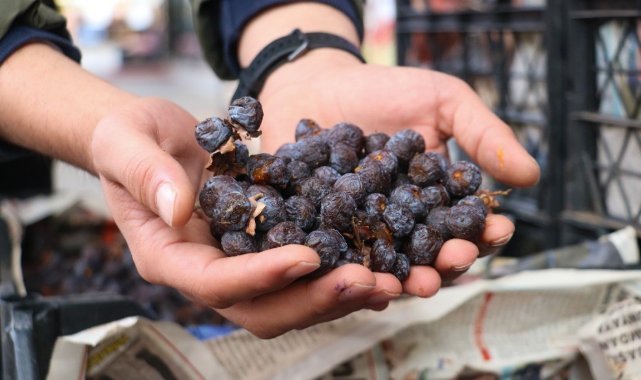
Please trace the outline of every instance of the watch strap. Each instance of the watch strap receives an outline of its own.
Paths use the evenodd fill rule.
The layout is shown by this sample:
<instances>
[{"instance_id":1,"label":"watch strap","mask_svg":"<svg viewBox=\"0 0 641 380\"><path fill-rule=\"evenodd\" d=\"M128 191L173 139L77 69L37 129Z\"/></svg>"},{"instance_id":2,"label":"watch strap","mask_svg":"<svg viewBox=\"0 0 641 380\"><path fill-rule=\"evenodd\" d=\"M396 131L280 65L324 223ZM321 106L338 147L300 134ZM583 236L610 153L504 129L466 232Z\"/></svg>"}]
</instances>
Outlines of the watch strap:
<instances>
[{"instance_id":1,"label":"watch strap","mask_svg":"<svg viewBox=\"0 0 641 380\"><path fill-rule=\"evenodd\" d=\"M312 49L323 48L333 48L346 51L358 58L361 62L365 63L364 59L360 53L359 49L347 40L337 35L318 32L304 33L296 28L292 33L275 40L263 48L253 60L249 66L240 72L238 86L232 98L232 101L243 96L251 96L256 98L260 92L269 74L284 63L291 62L303 55L308 51Z\"/></svg>"}]
</instances>

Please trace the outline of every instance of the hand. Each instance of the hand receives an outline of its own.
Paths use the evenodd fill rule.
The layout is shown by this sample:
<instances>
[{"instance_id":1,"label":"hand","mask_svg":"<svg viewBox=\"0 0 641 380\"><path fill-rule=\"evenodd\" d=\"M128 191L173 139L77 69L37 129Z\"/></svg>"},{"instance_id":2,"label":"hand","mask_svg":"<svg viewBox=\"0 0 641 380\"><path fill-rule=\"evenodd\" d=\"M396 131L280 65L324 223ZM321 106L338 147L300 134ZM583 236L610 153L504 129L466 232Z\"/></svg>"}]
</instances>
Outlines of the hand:
<instances>
[{"instance_id":1,"label":"hand","mask_svg":"<svg viewBox=\"0 0 641 380\"><path fill-rule=\"evenodd\" d=\"M514 186L530 186L539 179L539 167L517 141L511 129L494 115L464 82L448 75L423 69L398 67L385 67L361 64L348 54L330 49L312 51L299 62L282 66L268 80L260 98L265 111L262 145L265 151L275 151L280 145L293 139L295 125L301 118L312 118L324 127L329 128L338 122L345 121L358 125L367 133L381 131L390 134L405 128L412 128L424 136L427 150L447 154L446 143L452 136L471 158L493 177L504 183ZM492 214L488 216L480 248L468 241L453 239L445 243L433 267L412 267L410 276L403 285L405 292L420 296L431 296L440 286L442 279L449 280L465 272L478 256L490 253L508 242L514 231L514 226L505 216Z\"/></svg>"},{"instance_id":2,"label":"hand","mask_svg":"<svg viewBox=\"0 0 641 380\"><path fill-rule=\"evenodd\" d=\"M109 114L98 123L93 136L92 151L96 171L100 177L110 209L129 246L139 273L149 282L174 287L194 301L208 305L233 322L261 337L273 337L295 328L303 328L320 322L337 318L364 307L379 309L385 307L388 300L400 296L402 286L389 274L373 274L363 267L354 265L336 270L321 278L307 282L295 282L299 278L319 267L319 257L312 249L302 246L288 246L264 252L227 258L210 234L207 220L194 211L195 196L199 190L208 156L195 142L194 130L197 120L175 105L159 99L142 99Z\"/></svg>"}]
</instances>

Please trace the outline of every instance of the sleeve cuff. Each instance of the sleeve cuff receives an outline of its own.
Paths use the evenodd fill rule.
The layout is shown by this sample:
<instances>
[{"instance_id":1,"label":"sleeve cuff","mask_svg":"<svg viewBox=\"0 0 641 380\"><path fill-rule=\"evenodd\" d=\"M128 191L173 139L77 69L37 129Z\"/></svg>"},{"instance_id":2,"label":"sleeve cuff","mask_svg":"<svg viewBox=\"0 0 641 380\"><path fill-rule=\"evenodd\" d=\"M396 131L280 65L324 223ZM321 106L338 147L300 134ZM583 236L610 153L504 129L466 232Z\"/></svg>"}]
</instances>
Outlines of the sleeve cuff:
<instances>
[{"instance_id":1,"label":"sleeve cuff","mask_svg":"<svg viewBox=\"0 0 641 380\"><path fill-rule=\"evenodd\" d=\"M292 2L287 0L223 0L221 3L221 33L223 45L223 57L227 66L236 78L239 74L241 69L237 59L236 50L240 34L246 23L254 16L267 8L277 5ZM313 1L329 5L343 12L346 16L350 18L358 31L359 38L363 40L364 30L363 23L357 11L354 7L351 2L338 0L313 0Z\"/></svg>"},{"instance_id":2,"label":"sleeve cuff","mask_svg":"<svg viewBox=\"0 0 641 380\"><path fill-rule=\"evenodd\" d=\"M37 41L48 42L59 48L61 52L74 61L80 62L81 58L81 53L69 40L58 35L46 31L25 26L13 26L8 32L0 41L0 64L6 60L13 52L28 43Z\"/></svg>"}]
</instances>

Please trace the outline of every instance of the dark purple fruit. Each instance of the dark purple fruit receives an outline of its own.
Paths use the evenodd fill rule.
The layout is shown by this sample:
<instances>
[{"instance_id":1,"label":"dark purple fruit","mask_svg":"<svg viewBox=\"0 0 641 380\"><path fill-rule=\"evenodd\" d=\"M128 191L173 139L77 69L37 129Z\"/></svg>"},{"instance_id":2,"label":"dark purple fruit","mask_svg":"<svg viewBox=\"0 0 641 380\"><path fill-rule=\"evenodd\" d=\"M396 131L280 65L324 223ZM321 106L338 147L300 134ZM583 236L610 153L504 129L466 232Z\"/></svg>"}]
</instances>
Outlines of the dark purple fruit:
<instances>
[{"instance_id":1,"label":"dark purple fruit","mask_svg":"<svg viewBox=\"0 0 641 380\"><path fill-rule=\"evenodd\" d=\"M324 181L316 177L312 176L302 180L299 184L295 186L295 191L297 195L303 196L309 199L313 202L316 207L320 207L321 201L324 197L332 191L332 187L331 187Z\"/></svg>"},{"instance_id":2,"label":"dark purple fruit","mask_svg":"<svg viewBox=\"0 0 641 380\"><path fill-rule=\"evenodd\" d=\"M411 210L415 218L419 219L425 217L427 211L423 196L422 188L412 184L406 184L394 189L390 195L389 200L390 203L395 203L403 205Z\"/></svg>"},{"instance_id":3,"label":"dark purple fruit","mask_svg":"<svg viewBox=\"0 0 641 380\"><path fill-rule=\"evenodd\" d=\"M249 177L254 184L270 185L279 188L285 188L289 182L290 178L290 174L285 161L280 157L265 153L261 153L250 156L247 165L247 173Z\"/></svg>"},{"instance_id":4,"label":"dark purple fruit","mask_svg":"<svg viewBox=\"0 0 641 380\"><path fill-rule=\"evenodd\" d=\"M248 253L257 252L257 249L254 237L243 231L227 231L222 236L220 240L223 251L229 256L234 256Z\"/></svg>"},{"instance_id":5,"label":"dark purple fruit","mask_svg":"<svg viewBox=\"0 0 641 380\"><path fill-rule=\"evenodd\" d=\"M409 129L405 129L392 135L386 144L385 149L390 151L396 155L399 160L404 163L408 163L416 154L421 153L425 151L425 142L422 136L416 131Z\"/></svg>"},{"instance_id":6,"label":"dark purple fruit","mask_svg":"<svg viewBox=\"0 0 641 380\"><path fill-rule=\"evenodd\" d=\"M434 228L439 231L444 241L451 239L452 236L446 223L445 220L449 212L450 207L446 206L438 206L430 210L425 220L425 224L430 226Z\"/></svg>"},{"instance_id":7,"label":"dark purple fruit","mask_svg":"<svg viewBox=\"0 0 641 380\"><path fill-rule=\"evenodd\" d=\"M424 187L440 183L444 180L446 171L448 166L447 162L442 155L434 152L425 152L415 155L410 161L408 169L408 177L410 178L411 182L420 187Z\"/></svg>"},{"instance_id":8,"label":"dark purple fruit","mask_svg":"<svg viewBox=\"0 0 641 380\"><path fill-rule=\"evenodd\" d=\"M244 230L247 226L253 210L253 208L248 198L241 192L232 192L220 195L214 207L212 218L212 223L215 223L222 231L231 231Z\"/></svg>"},{"instance_id":9,"label":"dark purple fruit","mask_svg":"<svg viewBox=\"0 0 641 380\"><path fill-rule=\"evenodd\" d=\"M241 186L233 177L225 175L210 177L203 186L199 194L199 203L203 211L207 216L212 217L213 215L215 205L221 194L233 192L242 192L243 190Z\"/></svg>"},{"instance_id":10,"label":"dark purple fruit","mask_svg":"<svg viewBox=\"0 0 641 380\"><path fill-rule=\"evenodd\" d=\"M372 193L367 196L364 203L363 208L367 215L372 215L382 217L383 213L387 207L388 201L386 196L382 194L378 193Z\"/></svg>"},{"instance_id":11,"label":"dark purple fruit","mask_svg":"<svg viewBox=\"0 0 641 380\"><path fill-rule=\"evenodd\" d=\"M410 234L414 226L415 221L413 213L408 207L394 203L388 204L388 205L383 213L383 219L394 237L398 238L402 238Z\"/></svg>"},{"instance_id":12,"label":"dark purple fruit","mask_svg":"<svg viewBox=\"0 0 641 380\"><path fill-rule=\"evenodd\" d=\"M426 207L428 211L441 206L448 206L450 202L449 194L444 186L440 184L436 184L438 185L429 186L422 189L423 197Z\"/></svg>"},{"instance_id":13,"label":"dark purple fruit","mask_svg":"<svg viewBox=\"0 0 641 380\"><path fill-rule=\"evenodd\" d=\"M472 205L462 204L460 205L456 205L451 207L448 214L445 219L446 224L453 237L474 242L478 241L485 227L485 214L477 207Z\"/></svg>"},{"instance_id":14,"label":"dark purple fruit","mask_svg":"<svg viewBox=\"0 0 641 380\"><path fill-rule=\"evenodd\" d=\"M357 204L361 204L364 200L367 194L363 183L359 175L355 173L348 173L343 175L334 183L333 188L333 192L344 192L352 196L352 197Z\"/></svg>"},{"instance_id":15,"label":"dark purple fruit","mask_svg":"<svg viewBox=\"0 0 641 380\"><path fill-rule=\"evenodd\" d=\"M325 273L333 268L340 257L342 253L346 252L349 248L343 236L337 231L333 229L324 228L310 232L305 239L305 245L315 250L320 257L321 265L315 272L316 276Z\"/></svg>"},{"instance_id":16,"label":"dark purple fruit","mask_svg":"<svg viewBox=\"0 0 641 380\"><path fill-rule=\"evenodd\" d=\"M385 239L377 239L372 246L370 254L370 270L377 272L381 272L385 273L391 271L396 260L396 256L397 254L392 243Z\"/></svg>"},{"instance_id":17,"label":"dark purple fruit","mask_svg":"<svg viewBox=\"0 0 641 380\"><path fill-rule=\"evenodd\" d=\"M233 130L231 125L226 121L216 117L212 118L208 118L197 124L195 131L195 136L199 145L208 152L212 153L216 151L226 143L233 135Z\"/></svg>"},{"instance_id":18,"label":"dark purple fruit","mask_svg":"<svg viewBox=\"0 0 641 380\"><path fill-rule=\"evenodd\" d=\"M358 166L364 166L368 163L372 161L381 165L382 169L389 174L391 178L395 178L397 173L398 167L398 159L396 155L390 151L386 150L379 150L370 153L361 160Z\"/></svg>"},{"instance_id":19,"label":"dark purple fruit","mask_svg":"<svg viewBox=\"0 0 641 380\"><path fill-rule=\"evenodd\" d=\"M287 169L289 173L290 177L290 186L294 186L304 179L310 177L312 174L311 170L307 164L301 161L294 160L287 163Z\"/></svg>"},{"instance_id":20,"label":"dark purple fruit","mask_svg":"<svg viewBox=\"0 0 641 380\"><path fill-rule=\"evenodd\" d=\"M358 264L363 265L363 257L357 249L350 248L340 255L339 259L335 265L337 267L348 264Z\"/></svg>"},{"instance_id":21,"label":"dark purple fruit","mask_svg":"<svg viewBox=\"0 0 641 380\"><path fill-rule=\"evenodd\" d=\"M324 197L321 202L320 217L321 224L338 230L344 232L352 232L352 220L357 209L357 205L352 196L344 192L333 192Z\"/></svg>"},{"instance_id":22,"label":"dark purple fruit","mask_svg":"<svg viewBox=\"0 0 641 380\"><path fill-rule=\"evenodd\" d=\"M331 167L341 174L352 172L354 168L358 165L359 161L358 155L354 149L350 146L344 143L337 143L339 144L332 145L330 149L329 166Z\"/></svg>"},{"instance_id":23,"label":"dark purple fruit","mask_svg":"<svg viewBox=\"0 0 641 380\"><path fill-rule=\"evenodd\" d=\"M323 130L314 120L305 118L299 121L296 127L295 132L295 141L298 141L307 137L312 136L319 135Z\"/></svg>"},{"instance_id":24,"label":"dark purple fruit","mask_svg":"<svg viewBox=\"0 0 641 380\"><path fill-rule=\"evenodd\" d=\"M387 193L391 185L391 176L388 172L384 171L381 165L374 161L369 161L363 163L355 168L353 171L359 175L367 193Z\"/></svg>"},{"instance_id":25,"label":"dark purple fruit","mask_svg":"<svg viewBox=\"0 0 641 380\"><path fill-rule=\"evenodd\" d=\"M317 224L317 212L314 203L306 197L295 195L286 199L285 204L287 219L293 222L303 230L308 232L314 229Z\"/></svg>"},{"instance_id":26,"label":"dark purple fruit","mask_svg":"<svg viewBox=\"0 0 641 380\"><path fill-rule=\"evenodd\" d=\"M316 168L313 172L313 176L314 176L326 182L329 186L333 186L337 179L340 178L341 174L333 168L329 166L323 166Z\"/></svg>"},{"instance_id":27,"label":"dark purple fruit","mask_svg":"<svg viewBox=\"0 0 641 380\"><path fill-rule=\"evenodd\" d=\"M480 168L472 162L466 161L457 161L459 162L452 163L448 169L445 184L448 191L454 198L461 198L465 196L474 194L478 189L482 180Z\"/></svg>"},{"instance_id":28,"label":"dark purple fruit","mask_svg":"<svg viewBox=\"0 0 641 380\"><path fill-rule=\"evenodd\" d=\"M374 133L365 137L365 153L368 154L372 152L384 149L385 145L389 139L389 136L385 133Z\"/></svg>"},{"instance_id":29,"label":"dark purple fruit","mask_svg":"<svg viewBox=\"0 0 641 380\"><path fill-rule=\"evenodd\" d=\"M434 262L443 244L443 240L439 232L433 227L422 224L417 224L414 228L407 242L406 242L404 251L408 256L412 264L417 265L432 265Z\"/></svg>"},{"instance_id":30,"label":"dark purple fruit","mask_svg":"<svg viewBox=\"0 0 641 380\"><path fill-rule=\"evenodd\" d=\"M293 222L289 221L285 221L277 224L266 233L262 243L261 250L267 250L293 244L304 244L306 236L305 232Z\"/></svg>"},{"instance_id":31,"label":"dark purple fruit","mask_svg":"<svg viewBox=\"0 0 641 380\"><path fill-rule=\"evenodd\" d=\"M484 216L487 216L488 210L487 206L486 206L484 201L478 196L474 195L469 195L459 200L456 204L458 205L462 205L464 204L476 207L478 208L480 212L482 212Z\"/></svg>"},{"instance_id":32,"label":"dark purple fruit","mask_svg":"<svg viewBox=\"0 0 641 380\"><path fill-rule=\"evenodd\" d=\"M348 123L338 123L328 131L326 138L328 143L333 146L343 143L351 147L354 152L361 152L363 148L365 140L363 131L356 125Z\"/></svg>"},{"instance_id":33,"label":"dark purple fruit","mask_svg":"<svg viewBox=\"0 0 641 380\"><path fill-rule=\"evenodd\" d=\"M237 99L232 102L228 109L228 114L230 119L234 124L238 125L247 132L251 137L257 137L261 134L259 130L264 115L263 112L262 107L259 101L251 97L246 96Z\"/></svg>"},{"instance_id":34,"label":"dark purple fruit","mask_svg":"<svg viewBox=\"0 0 641 380\"><path fill-rule=\"evenodd\" d=\"M397 253L395 262L392 268L391 272L398 280L402 282L406 280L409 276L410 270L410 260L406 255L401 253Z\"/></svg>"}]
</instances>

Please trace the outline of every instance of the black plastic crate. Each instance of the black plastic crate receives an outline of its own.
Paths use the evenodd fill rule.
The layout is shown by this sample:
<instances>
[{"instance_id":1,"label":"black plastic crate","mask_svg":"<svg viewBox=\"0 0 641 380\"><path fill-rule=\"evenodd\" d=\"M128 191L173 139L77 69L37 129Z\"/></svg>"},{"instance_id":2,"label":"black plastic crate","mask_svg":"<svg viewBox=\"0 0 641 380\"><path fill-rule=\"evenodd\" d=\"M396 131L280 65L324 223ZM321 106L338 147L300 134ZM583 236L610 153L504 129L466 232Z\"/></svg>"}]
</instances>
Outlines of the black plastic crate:
<instances>
[{"instance_id":1,"label":"black plastic crate","mask_svg":"<svg viewBox=\"0 0 641 380\"><path fill-rule=\"evenodd\" d=\"M457 76L466 81L504 121L513 128L520 141L543 168L541 181L534 188L516 189L504 200L500 211L513 217L517 226L517 233L503 254L520 255L555 247L561 243L559 223L563 206L564 182L561 168L564 155L564 125L565 118L563 41L565 33L563 25L564 2L551 2L547 6L520 5L511 1L469 1L467 9L434 10L429 8L429 2L397 1L397 60L399 64L430 68ZM486 181L484 187L506 189L505 185Z\"/></svg>"},{"instance_id":2,"label":"black plastic crate","mask_svg":"<svg viewBox=\"0 0 641 380\"><path fill-rule=\"evenodd\" d=\"M569 103L569 127L567 131L568 139L573 143L568 145L568 160L566 166L568 182L565 210L562 216L565 238L571 240L580 237L592 237L606 231L626 225L633 225L641 233L641 1L612 1L572 0L568 10L569 38L568 63L571 68L568 85Z\"/></svg>"}]
</instances>

